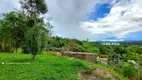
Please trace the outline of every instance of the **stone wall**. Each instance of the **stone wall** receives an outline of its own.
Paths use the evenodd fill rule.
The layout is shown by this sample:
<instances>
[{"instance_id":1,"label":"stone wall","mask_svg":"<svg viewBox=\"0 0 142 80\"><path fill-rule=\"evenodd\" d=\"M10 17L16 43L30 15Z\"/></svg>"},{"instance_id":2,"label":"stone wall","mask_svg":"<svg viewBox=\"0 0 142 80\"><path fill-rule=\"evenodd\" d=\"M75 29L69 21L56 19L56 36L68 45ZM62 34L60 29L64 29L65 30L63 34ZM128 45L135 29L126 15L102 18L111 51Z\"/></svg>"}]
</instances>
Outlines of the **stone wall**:
<instances>
[{"instance_id":1,"label":"stone wall","mask_svg":"<svg viewBox=\"0 0 142 80\"><path fill-rule=\"evenodd\" d=\"M96 55L94 53L90 53L76 52L63 52L63 54L61 55L66 56L78 58L80 59L89 61L94 63L95 61L96 63Z\"/></svg>"}]
</instances>

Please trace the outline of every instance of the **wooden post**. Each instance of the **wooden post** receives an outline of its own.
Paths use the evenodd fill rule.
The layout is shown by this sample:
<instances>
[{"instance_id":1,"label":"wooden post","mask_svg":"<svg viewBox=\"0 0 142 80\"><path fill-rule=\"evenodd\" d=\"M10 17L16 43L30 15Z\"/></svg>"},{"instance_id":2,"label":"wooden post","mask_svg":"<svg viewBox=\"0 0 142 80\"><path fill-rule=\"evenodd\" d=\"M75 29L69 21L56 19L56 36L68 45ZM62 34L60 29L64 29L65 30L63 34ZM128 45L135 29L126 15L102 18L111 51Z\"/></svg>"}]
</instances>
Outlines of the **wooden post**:
<instances>
[{"instance_id":1,"label":"wooden post","mask_svg":"<svg viewBox=\"0 0 142 80\"><path fill-rule=\"evenodd\" d=\"M138 80L140 80L140 58L138 54Z\"/></svg>"}]
</instances>

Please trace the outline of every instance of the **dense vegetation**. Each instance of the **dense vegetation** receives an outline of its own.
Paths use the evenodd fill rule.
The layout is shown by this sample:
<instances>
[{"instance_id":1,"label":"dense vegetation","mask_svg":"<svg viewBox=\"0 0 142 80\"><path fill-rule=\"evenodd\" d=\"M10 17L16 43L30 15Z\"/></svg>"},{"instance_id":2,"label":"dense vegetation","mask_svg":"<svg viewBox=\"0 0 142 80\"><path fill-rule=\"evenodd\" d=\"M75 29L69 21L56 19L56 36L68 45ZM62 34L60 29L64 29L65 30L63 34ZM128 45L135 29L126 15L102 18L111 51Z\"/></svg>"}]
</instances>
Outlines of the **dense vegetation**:
<instances>
[{"instance_id":1,"label":"dense vegetation","mask_svg":"<svg viewBox=\"0 0 142 80\"><path fill-rule=\"evenodd\" d=\"M20 2L21 6L21 10L17 10L6 13L3 14L4 18L0 20L0 52L19 53L32 54L32 57L34 60L37 54L45 54L50 51L55 52L69 51L78 52L87 52L96 54L100 57L103 58L107 58L107 67L109 67L122 74L126 77L130 78L132 80L136 80L138 77L138 80L142 79L142 75L140 75L142 71L141 69L142 59L142 41L137 41L117 42L91 42L90 43L88 39L82 41L75 39L64 38L56 36L51 36L51 32L52 26L50 23L45 23L44 18L44 14L48 11L45 3L44 0L21 0ZM120 45L101 45L104 43L120 43ZM25 58L23 54L23 58L20 54L18 60L22 59L21 60ZM0 55L2 61L8 59L2 58L4 54ZM133 60L133 62L128 62L129 60ZM32 63L37 62L31 60ZM41 60L43 60L44 61L45 60L41 58ZM45 56L41 56L43 57L45 58ZM23 68L22 66L19 68ZM66 79L70 79L72 78L68 78ZM46 57L49 58L47 55ZM0 68L1 70L3 67ZM49 73L46 74L50 74L50 71ZM8 56L8 54L5 55ZM40 71L39 74L40 76Z\"/></svg>"},{"instance_id":2,"label":"dense vegetation","mask_svg":"<svg viewBox=\"0 0 142 80\"><path fill-rule=\"evenodd\" d=\"M107 58L108 62L108 66L113 68L117 71L125 76L129 77L132 80L136 80L138 76L137 74L140 74L140 71L142 72L142 70L139 69L141 68L142 60L142 41L131 41L115 42L90 42L86 40L82 41L80 41L76 39L72 39L57 37L51 37L48 42L48 50L46 51L50 50L55 51L55 52L60 50L63 51L75 51L84 52L88 52L96 54L100 57L103 58ZM102 45L103 43L107 43L111 44L115 43L119 43L121 45ZM142 75L138 75L141 77L142 77Z\"/></svg>"},{"instance_id":3,"label":"dense vegetation","mask_svg":"<svg viewBox=\"0 0 142 80\"><path fill-rule=\"evenodd\" d=\"M33 54L33 59L35 58L36 54L42 50L46 43L46 39L47 39L50 33L50 31L51 25L49 23L45 23L44 20L43 16L47 11L47 7L44 0L20 0L21 8L21 10L9 12L9 13L4 14L4 19L1 19L0 22L0 42L1 42L0 46L2 47L1 50L2 51L12 52L17 51L18 48L22 48L22 49L25 53L29 53Z\"/></svg>"}]
</instances>

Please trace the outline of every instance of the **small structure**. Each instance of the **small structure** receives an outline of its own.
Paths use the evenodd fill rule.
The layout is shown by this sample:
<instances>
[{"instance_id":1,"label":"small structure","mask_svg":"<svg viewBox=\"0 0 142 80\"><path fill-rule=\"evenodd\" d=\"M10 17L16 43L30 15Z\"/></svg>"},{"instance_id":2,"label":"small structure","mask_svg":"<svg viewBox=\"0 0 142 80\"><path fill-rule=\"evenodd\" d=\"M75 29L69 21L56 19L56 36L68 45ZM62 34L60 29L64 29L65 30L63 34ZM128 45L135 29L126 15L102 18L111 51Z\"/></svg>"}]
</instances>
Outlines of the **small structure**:
<instances>
[{"instance_id":1,"label":"small structure","mask_svg":"<svg viewBox=\"0 0 142 80\"><path fill-rule=\"evenodd\" d=\"M96 63L96 54L92 53L78 52L63 52L62 55L65 56L73 57L78 58L80 59L89 61L94 63L95 61Z\"/></svg>"},{"instance_id":2,"label":"small structure","mask_svg":"<svg viewBox=\"0 0 142 80\"><path fill-rule=\"evenodd\" d=\"M129 60L126 62L131 63L137 68L138 64L136 61L132 60Z\"/></svg>"},{"instance_id":3,"label":"small structure","mask_svg":"<svg viewBox=\"0 0 142 80\"><path fill-rule=\"evenodd\" d=\"M107 65L107 58L99 58L98 56L97 61L103 64Z\"/></svg>"}]
</instances>

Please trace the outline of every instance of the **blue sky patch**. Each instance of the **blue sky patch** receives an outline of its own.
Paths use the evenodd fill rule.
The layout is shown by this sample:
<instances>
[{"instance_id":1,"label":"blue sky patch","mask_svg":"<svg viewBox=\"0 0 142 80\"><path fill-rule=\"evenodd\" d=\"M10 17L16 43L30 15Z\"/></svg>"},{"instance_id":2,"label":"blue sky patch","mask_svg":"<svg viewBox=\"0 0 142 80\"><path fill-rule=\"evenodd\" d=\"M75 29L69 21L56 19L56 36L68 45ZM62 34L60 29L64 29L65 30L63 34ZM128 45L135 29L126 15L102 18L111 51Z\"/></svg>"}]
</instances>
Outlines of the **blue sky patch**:
<instances>
[{"instance_id":1,"label":"blue sky patch","mask_svg":"<svg viewBox=\"0 0 142 80\"><path fill-rule=\"evenodd\" d=\"M112 40L116 39L116 37L112 37L114 36L105 38L107 40Z\"/></svg>"},{"instance_id":2,"label":"blue sky patch","mask_svg":"<svg viewBox=\"0 0 142 80\"><path fill-rule=\"evenodd\" d=\"M133 32L129 34L125 35L127 36L123 38L118 38L113 36L111 37L104 38L103 40L109 41L114 40L119 40L117 41L121 40L128 41L133 41L138 40L136 41L142 40L142 36L140 35L142 35L142 31L138 31L140 32Z\"/></svg>"},{"instance_id":3,"label":"blue sky patch","mask_svg":"<svg viewBox=\"0 0 142 80\"><path fill-rule=\"evenodd\" d=\"M127 38L124 40L142 40L142 36L140 35L142 35L142 31L138 31L140 32L134 32L127 35L126 34Z\"/></svg>"},{"instance_id":4,"label":"blue sky patch","mask_svg":"<svg viewBox=\"0 0 142 80\"><path fill-rule=\"evenodd\" d=\"M96 4L94 9L93 12L89 13L88 16L89 20L94 20L95 21L99 18L103 18L107 16L110 12L111 8L111 5L107 3L102 4L98 3L99 4Z\"/></svg>"}]
</instances>

